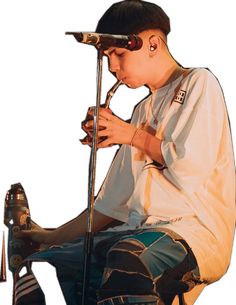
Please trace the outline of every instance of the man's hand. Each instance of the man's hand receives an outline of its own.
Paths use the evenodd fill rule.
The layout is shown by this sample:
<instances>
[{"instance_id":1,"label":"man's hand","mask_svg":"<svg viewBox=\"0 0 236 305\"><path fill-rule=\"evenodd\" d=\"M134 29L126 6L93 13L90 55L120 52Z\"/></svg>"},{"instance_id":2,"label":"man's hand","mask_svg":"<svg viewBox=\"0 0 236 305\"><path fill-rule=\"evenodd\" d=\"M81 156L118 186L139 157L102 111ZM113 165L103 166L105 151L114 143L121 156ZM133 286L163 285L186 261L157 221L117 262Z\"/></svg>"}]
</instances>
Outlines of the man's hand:
<instances>
[{"instance_id":1,"label":"man's hand","mask_svg":"<svg viewBox=\"0 0 236 305\"><path fill-rule=\"evenodd\" d=\"M98 127L98 141L97 148L103 148L111 146L115 144L130 144L133 136L135 132L136 128L135 126L124 121L116 116L108 109L100 108L99 112ZM83 128L84 131L91 135L91 131L94 123L92 118L84 123ZM93 109L88 109L88 117L93 118Z\"/></svg>"},{"instance_id":2,"label":"man's hand","mask_svg":"<svg viewBox=\"0 0 236 305\"><path fill-rule=\"evenodd\" d=\"M52 238L53 232L53 231L48 230L44 229L32 221L31 222L31 230L21 230L17 232L14 233L14 237L19 238L29 238L34 241L40 244L51 244L53 240Z\"/></svg>"}]
</instances>

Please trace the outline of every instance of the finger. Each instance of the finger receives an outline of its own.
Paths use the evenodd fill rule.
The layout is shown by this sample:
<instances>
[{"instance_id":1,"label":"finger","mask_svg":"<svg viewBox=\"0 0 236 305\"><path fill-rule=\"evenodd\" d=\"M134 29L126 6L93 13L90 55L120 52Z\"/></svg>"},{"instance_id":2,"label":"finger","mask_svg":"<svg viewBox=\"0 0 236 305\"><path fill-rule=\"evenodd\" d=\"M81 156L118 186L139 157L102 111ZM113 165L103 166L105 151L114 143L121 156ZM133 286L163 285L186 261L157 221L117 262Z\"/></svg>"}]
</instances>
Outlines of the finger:
<instances>
[{"instance_id":1,"label":"finger","mask_svg":"<svg viewBox=\"0 0 236 305\"><path fill-rule=\"evenodd\" d=\"M108 127L109 121L105 119L99 118L98 123L98 129L103 129ZM85 130L88 134L90 131L90 134L93 129L94 123L93 121L89 121L85 124L85 128L84 132Z\"/></svg>"},{"instance_id":2,"label":"finger","mask_svg":"<svg viewBox=\"0 0 236 305\"><path fill-rule=\"evenodd\" d=\"M89 145L91 147L92 142L92 138L88 136L87 136L82 139L80 139L80 142L84 145Z\"/></svg>"},{"instance_id":3,"label":"finger","mask_svg":"<svg viewBox=\"0 0 236 305\"><path fill-rule=\"evenodd\" d=\"M95 106L90 106L88 109L87 114L92 115L93 117L94 114Z\"/></svg>"},{"instance_id":4,"label":"finger","mask_svg":"<svg viewBox=\"0 0 236 305\"><path fill-rule=\"evenodd\" d=\"M86 120L82 122L81 125L82 129L86 132L88 132L92 130L93 128L93 120L86 121Z\"/></svg>"},{"instance_id":5,"label":"finger","mask_svg":"<svg viewBox=\"0 0 236 305\"><path fill-rule=\"evenodd\" d=\"M97 146L97 148L103 148L110 147L114 145L110 140L111 139L107 139L103 140L103 141L98 143Z\"/></svg>"},{"instance_id":6,"label":"finger","mask_svg":"<svg viewBox=\"0 0 236 305\"><path fill-rule=\"evenodd\" d=\"M88 136L89 139L91 139L93 135L93 128L93 124L90 125L87 126L89 127L82 126L83 131L87 133L87 135L85 138L85 140ZM90 127L91 125L92 125L92 127Z\"/></svg>"},{"instance_id":7,"label":"finger","mask_svg":"<svg viewBox=\"0 0 236 305\"><path fill-rule=\"evenodd\" d=\"M111 137L111 131L107 129L101 129L103 130L99 130L97 134L98 138L105 137Z\"/></svg>"},{"instance_id":8,"label":"finger","mask_svg":"<svg viewBox=\"0 0 236 305\"><path fill-rule=\"evenodd\" d=\"M106 120L110 121L114 117L110 110L111 109L105 109L101 108L99 114L100 117L105 119Z\"/></svg>"}]
</instances>

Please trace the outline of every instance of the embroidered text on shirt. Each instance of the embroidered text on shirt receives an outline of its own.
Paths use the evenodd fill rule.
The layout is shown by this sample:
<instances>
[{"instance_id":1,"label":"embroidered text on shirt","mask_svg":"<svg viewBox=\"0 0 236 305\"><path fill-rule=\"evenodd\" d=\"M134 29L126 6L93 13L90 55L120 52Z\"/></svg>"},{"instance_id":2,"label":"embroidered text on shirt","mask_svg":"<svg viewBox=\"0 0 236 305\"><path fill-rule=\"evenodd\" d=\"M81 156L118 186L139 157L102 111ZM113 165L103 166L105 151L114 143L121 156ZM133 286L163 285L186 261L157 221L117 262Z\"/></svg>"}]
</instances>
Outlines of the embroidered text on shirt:
<instances>
[{"instance_id":1,"label":"embroidered text on shirt","mask_svg":"<svg viewBox=\"0 0 236 305\"><path fill-rule=\"evenodd\" d=\"M186 93L186 91L181 89L180 89L175 98L174 101L175 102L182 104L183 104L185 99Z\"/></svg>"}]
</instances>

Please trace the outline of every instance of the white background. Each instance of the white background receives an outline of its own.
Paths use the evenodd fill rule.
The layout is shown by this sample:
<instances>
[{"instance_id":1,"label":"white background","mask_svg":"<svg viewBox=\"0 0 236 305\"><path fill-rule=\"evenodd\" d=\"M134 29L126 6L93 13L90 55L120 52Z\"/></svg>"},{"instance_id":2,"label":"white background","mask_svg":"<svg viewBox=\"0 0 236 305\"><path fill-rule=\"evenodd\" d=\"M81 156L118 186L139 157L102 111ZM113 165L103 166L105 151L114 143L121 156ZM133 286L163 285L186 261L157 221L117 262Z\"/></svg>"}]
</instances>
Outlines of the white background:
<instances>
[{"instance_id":1,"label":"white background","mask_svg":"<svg viewBox=\"0 0 236 305\"><path fill-rule=\"evenodd\" d=\"M87 185L89 148L81 145L79 141L84 135L80 128L80 123L84 118L88 106L94 105L96 93L96 48L77 43L72 36L65 36L65 31L94 31L98 19L114 1L110 0L91 1L59 0L1 0L0 5L0 143L0 216L3 220L3 207L5 194L12 183L21 182L28 197L32 218L43 227L56 227L76 216L87 206ZM217 1L161 0L155 2L164 8L171 20L172 30L168 41L174 58L187 67L201 66L210 68L218 78L223 88L228 107L234 138L236 137L235 108L234 104L236 100L235 77L236 66L235 61L236 50L234 29L236 29L234 0ZM235 304L236 258L235 248L231 265L227 273L221 280L205 289L197 301L197 305ZM65 304L55 278L54 269L47 264L39 263L35 265L35 271L45 292L48 305L61 305ZM111 103L113 111L125 119L129 118L134 105L148 93L145 89L132 90L122 87L117 92ZM98 151L98 159L96 188L98 189L103 180L116 148L111 148ZM8 271L8 282L0 284L0 305L11 305L11 275ZM114 81L114 77L109 74L105 63L103 82L103 98ZM8 232L0 220L0 230Z\"/></svg>"}]
</instances>

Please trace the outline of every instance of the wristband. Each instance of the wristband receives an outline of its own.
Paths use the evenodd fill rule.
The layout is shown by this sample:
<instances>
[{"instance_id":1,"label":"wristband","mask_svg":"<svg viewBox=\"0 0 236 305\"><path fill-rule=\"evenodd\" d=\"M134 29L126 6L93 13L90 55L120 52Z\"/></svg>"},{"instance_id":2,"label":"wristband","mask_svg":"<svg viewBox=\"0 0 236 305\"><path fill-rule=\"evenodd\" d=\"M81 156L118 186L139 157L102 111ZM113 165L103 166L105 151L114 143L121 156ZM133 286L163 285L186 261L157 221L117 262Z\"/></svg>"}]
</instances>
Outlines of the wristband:
<instances>
[{"instance_id":1,"label":"wristband","mask_svg":"<svg viewBox=\"0 0 236 305\"><path fill-rule=\"evenodd\" d=\"M134 132L130 142L130 146L133 146L133 141L137 133L141 128L142 127L140 127L136 128L136 130Z\"/></svg>"}]
</instances>

